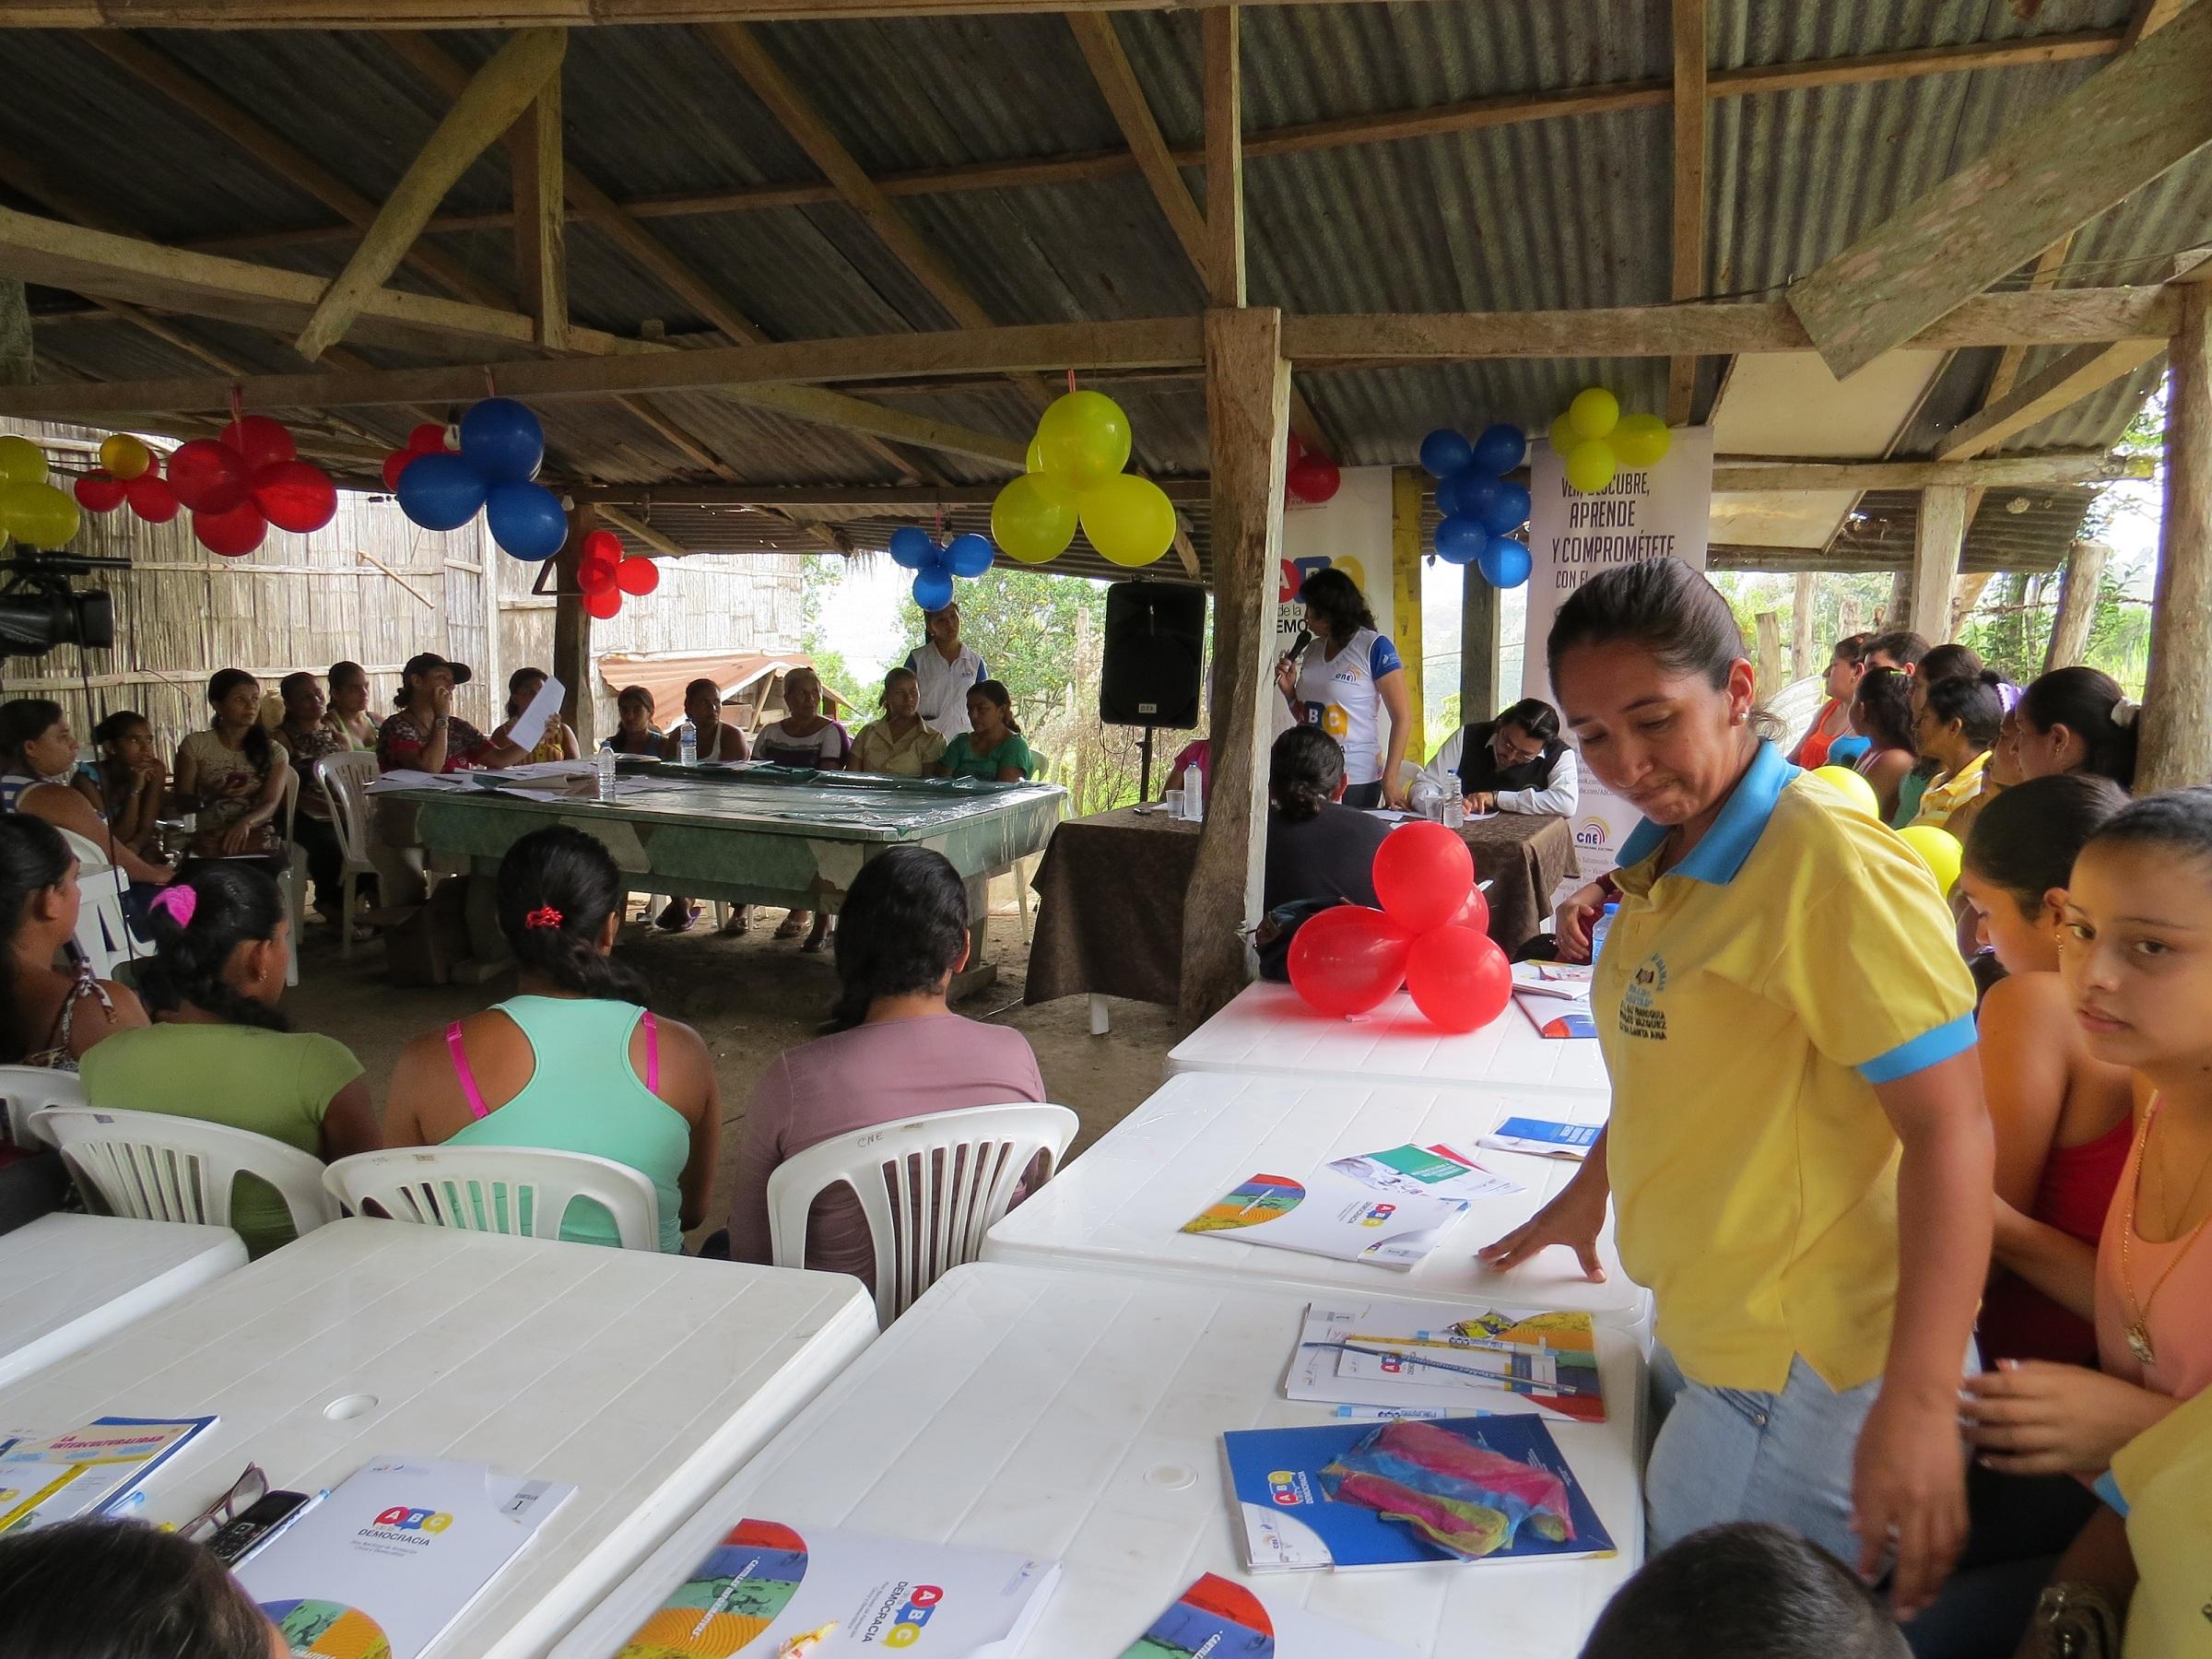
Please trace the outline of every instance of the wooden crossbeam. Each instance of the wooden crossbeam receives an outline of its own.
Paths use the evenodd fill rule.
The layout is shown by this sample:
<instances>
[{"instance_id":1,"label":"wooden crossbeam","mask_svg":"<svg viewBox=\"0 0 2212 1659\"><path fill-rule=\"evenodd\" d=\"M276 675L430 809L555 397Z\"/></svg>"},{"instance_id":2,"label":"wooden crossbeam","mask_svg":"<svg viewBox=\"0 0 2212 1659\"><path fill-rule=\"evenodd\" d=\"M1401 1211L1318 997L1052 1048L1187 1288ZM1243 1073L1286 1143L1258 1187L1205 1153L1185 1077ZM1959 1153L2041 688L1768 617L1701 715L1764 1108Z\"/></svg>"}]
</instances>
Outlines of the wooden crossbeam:
<instances>
[{"instance_id":1,"label":"wooden crossbeam","mask_svg":"<svg viewBox=\"0 0 2212 1659\"><path fill-rule=\"evenodd\" d=\"M1202 72L1206 191L1205 253L1199 263L1206 282L1209 305L1239 308L1246 303L1246 269L1242 174L1241 14L1233 6L1206 12L1202 21Z\"/></svg>"},{"instance_id":2,"label":"wooden crossbeam","mask_svg":"<svg viewBox=\"0 0 2212 1659\"><path fill-rule=\"evenodd\" d=\"M1672 0L1673 82L1672 87L1673 147L1671 254L1671 298L1680 302L1704 294L1707 153L1708 79L1706 0ZM1685 425L1691 418L1699 365L1695 356L1677 356L1670 359L1665 418L1670 425Z\"/></svg>"},{"instance_id":3,"label":"wooden crossbeam","mask_svg":"<svg viewBox=\"0 0 2212 1659\"><path fill-rule=\"evenodd\" d=\"M1980 454L2141 367L2166 349L2167 341L2136 339L2078 347L2036 375L2022 382L1957 427L1936 446L1938 459L1956 460Z\"/></svg>"},{"instance_id":4,"label":"wooden crossbeam","mask_svg":"<svg viewBox=\"0 0 2212 1659\"><path fill-rule=\"evenodd\" d=\"M548 351L566 350L570 322L569 308L561 85L558 74L546 84L510 138L518 297L521 308L536 324L537 344Z\"/></svg>"},{"instance_id":5,"label":"wooden crossbeam","mask_svg":"<svg viewBox=\"0 0 2212 1659\"><path fill-rule=\"evenodd\" d=\"M1835 374L1846 377L2034 257L2054 241L2138 189L2212 139L2212 5L2185 7L2173 21L2128 51L2071 94L2009 127L1983 155L1789 289L1788 300Z\"/></svg>"}]
</instances>

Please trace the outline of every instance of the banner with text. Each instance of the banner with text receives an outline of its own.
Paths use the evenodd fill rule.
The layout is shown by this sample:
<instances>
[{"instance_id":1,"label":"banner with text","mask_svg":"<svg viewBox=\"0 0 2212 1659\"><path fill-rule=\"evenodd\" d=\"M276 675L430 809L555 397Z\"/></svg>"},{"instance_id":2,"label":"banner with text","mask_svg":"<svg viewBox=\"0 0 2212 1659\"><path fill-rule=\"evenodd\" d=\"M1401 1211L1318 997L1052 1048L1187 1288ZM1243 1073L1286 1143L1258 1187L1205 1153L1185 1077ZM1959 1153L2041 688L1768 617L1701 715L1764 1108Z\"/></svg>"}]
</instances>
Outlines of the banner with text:
<instances>
[{"instance_id":1,"label":"banner with text","mask_svg":"<svg viewBox=\"0 0 2212 1659\"><path fill-rule=\"evenodd\" d=\"M1573 490L1565 483L1562 457L1547 442L1537 442L1531 458L1531 551L1523 693L1554 701L1547 670L1546 643L1553 618L1567 596L1586 579L1609 569L1651 558L1673 557L1701 570L1706 564L1712 477L1712 429L1705 427L1675 429L1668 453L1654 466L1639 472L1621 471L1606 489L1593 495ZM1632 806L1605 789L1583 766L1579 806L1572 826L1585 878L1616 867L1618 847L1641 817Z\"/></svg>"}]
</instances>

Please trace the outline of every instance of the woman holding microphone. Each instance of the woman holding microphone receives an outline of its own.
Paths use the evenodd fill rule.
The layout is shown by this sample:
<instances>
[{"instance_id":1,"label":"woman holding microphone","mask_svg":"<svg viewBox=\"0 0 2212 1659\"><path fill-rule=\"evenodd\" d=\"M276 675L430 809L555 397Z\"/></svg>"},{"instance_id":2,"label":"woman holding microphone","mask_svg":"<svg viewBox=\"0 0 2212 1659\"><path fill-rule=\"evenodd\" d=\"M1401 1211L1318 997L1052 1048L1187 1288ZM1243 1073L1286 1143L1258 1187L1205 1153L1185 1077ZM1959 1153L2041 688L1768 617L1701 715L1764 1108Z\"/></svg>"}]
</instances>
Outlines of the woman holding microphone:
<instances>
[{"instance_id":1,"label":"woman holding microphone","mask_svg":"<svg viewBox=\"0 0 2212 1659\"><path fill-rule=\"evenodd\" d=\"M1665 1418L1646 1473L1647 1547L1653 1553L1712 1523L1765 1520L1798 1530L1872 1578L1893 1559L1896 1611L1907 1617L1933 1598L1966 1532L1958 1388L1990 1250L1993 1147L1978 1086L1971 982L1957 951L1951 917L1925 870L1895 835L1795 770L1757 730L1751 667L1728 606L1701 575L1664 559L1598 574L1563 604L1547 641L1551 681L1588 767L1645 815L1621 853L1620 903L1601 954L1591 1002L1615 1095L1611 1123L1571 1182L1531 1221L1480 1253L1505 1269L1556 1243L1575 1247L1591 1276L1610 1195L1623 1266L1655 1297L1654 1395Z\"/></svg>"},{"instance_id":2,"label":"woman holding microphone","mask_svg":"<svg viewBox=\"0 0 2212 1659\"><path fill-rule=\"evenodd\" d=\"M1295 648L1277 662L1277 682L1296 722L1320 727L1343 747L1347 785L1342 804L1355 808L1404 807L1407 785L1399 776L1412 734L1404 666L1392 641L1376 630L1373 617L1359 587L1342 571L1329 567L1306 578L1299 596L1305 608L1305 629L1313 637L1308 649ZM1388 714L1388 741L1382 736L1382 718Z\"/></svg>"}]
</instances>

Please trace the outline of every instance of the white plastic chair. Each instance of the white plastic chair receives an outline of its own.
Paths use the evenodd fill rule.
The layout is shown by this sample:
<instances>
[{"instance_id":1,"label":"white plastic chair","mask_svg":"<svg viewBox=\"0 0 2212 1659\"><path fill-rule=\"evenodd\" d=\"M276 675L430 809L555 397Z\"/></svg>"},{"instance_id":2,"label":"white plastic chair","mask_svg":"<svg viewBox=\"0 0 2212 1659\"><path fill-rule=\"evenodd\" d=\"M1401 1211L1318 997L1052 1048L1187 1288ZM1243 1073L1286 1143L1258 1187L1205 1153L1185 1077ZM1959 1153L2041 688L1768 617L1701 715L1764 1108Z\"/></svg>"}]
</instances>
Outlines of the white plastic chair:
<instances>
[{"instance_id":1,"label":"white plastic chair","mask_svg":"<svg viewBox=\"0 0 2212 1659\"><path fill-rule=\"evenodd\" d=\"M35 1066L0 1065L0 1140L26 1149L41 1149L53 1144L35 1125L35 1114L50 1107L85 1106L88 1100L80 1078L74 1073Z\"/></svg>"},{"instance_id":2,"label":"white plastic chair","mask_svg":"<svg viewBox=\"0 0 2212 1659\"><path fill-rule=\"evenodd\" d=\"M116 965L152 955L152 947L134 932L124 916L122 900L128 883L124 872L109 861L108 852L88 838L65 829L61 832L78 862L80 910L72 942L97 978L112 979Z\"/></svg>"},{"instance_id":3,"label":"white plastic chair","mask_svg":"<svg viewBox=\"0 0 2212 1659\"><path fill-rule=\"evenodd\" d=\"M338 1207L323 1188L321 1160L276 1140L230 1126L149 1111L114 1111L75 1105L48 1107L33 1116L33 1130L57 1147L88 1204L119 1217L229 1227L233 1183L241 1173L256 1177L275 1189L287 1206L295 1231L302 1235L338 1218Z\"/></svg>"},{"instance_id":4,"label":"white plastic chair","mask_svg":"<svg viewBox=\"0 0 2212 1659\"><path fill-rule=\"evenodd\" d=\"M352 947L359 879L377 873L377 867L371 856L373 813L365 789L380 774L375 753L359 749L326 756L314 763L315 775L332 806L332 821L342 856L341 876L340 932L342 959L349 959Z\"/></svg>"},{"instance_id":5,"label":"white plastic chair","mask_svg":"<svg viewBox=\"0 0 2212 1659\"><path fill-rule=\"evenodd\" d=\"M809 1211L824 1190L841 1184L854 1192L867 1221L876 1254L875 1287L880 1324L887 1326L946 1271L977 1258L988 1231L1007 1211L1026 1170L1042 1157L1039 1184L1049 1179L1079 1124L1076 1112L1064 1106L1024 1102L964 1109L855 1131L812 1147L781 1164L771 1175L767 1189L772 1261L779 1267L804 1267Z\"/></svg>"},{"instance_id":6,"label":"white plastic chair","mask_svg":"<svg viewBox=\"0 0 2212 1659\"><path fill-rule=\"evenodd\" d=\"M288 959L287 987L296 987L300 982L300 958L303 936L306 887L308 879L305 852L293 838L300 789L300 773L288 761L283 768L284 784L278 809L279 832L288 855L286 867L277 881L290 924L291 947Z\"/></svg>"},{"instance_id":7,"label":"white plastic chair","mask_svg":"<svg viewBox=\"0 0 2212 1659\"><path fill-rule=\"evenodd\" d=\"M594 1156L534 1147L445 1147L367 1152L340 1159L323 1170L323 1184L333 1197L358 1215L373 1204L392 1219L465 1230L557 1240L569 1206L577 1199L591 1199L611 1214L622 1249L659 1251L658 1194L650 1178L628 1165Z\"/></svg>"}]
</instances>

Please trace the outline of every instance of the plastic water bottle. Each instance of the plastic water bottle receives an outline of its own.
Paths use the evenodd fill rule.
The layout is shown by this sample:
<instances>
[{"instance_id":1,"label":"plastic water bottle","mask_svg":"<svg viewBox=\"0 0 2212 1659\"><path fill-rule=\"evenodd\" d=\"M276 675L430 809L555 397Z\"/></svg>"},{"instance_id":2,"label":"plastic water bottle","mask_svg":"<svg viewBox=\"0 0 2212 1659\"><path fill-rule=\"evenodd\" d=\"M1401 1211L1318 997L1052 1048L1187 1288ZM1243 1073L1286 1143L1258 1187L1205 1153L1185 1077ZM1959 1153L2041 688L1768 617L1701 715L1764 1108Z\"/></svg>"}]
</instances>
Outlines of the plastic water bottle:
<instances>
[{"instance_id":1,"label":"plastic water bottle","mask_svg":"<svg viewBox=\"0 0 2212 1659\"><path fill-rule=\"evenodd\" d=\"M1594 967L1598 960L1605 945L1610 926L1618 911L1618 900L1606 903L1602 913L1592 930L1591 963Z\"/></svg>"},{"instance_id":2,"label":"plastic water bottle","mask_svg":"<svg viewBox=\"0 0 2212 1659\"><path fill-rule=\"evenodd\" d=\"M617 757L611 747L602 747L595 758L597 799L601 802L612 802L616 796Z\"/></svg>"},{"instance_id":3,"label":"plastic water bottle","mask_svg":"<svg viewBox=\"0 0 2212 1659\"><path fill-rule=\"evenodd\" d=\"M679 752L679 763L686 767L695 766L698 761L698 743L697 729L693 722L687 716L677 728Z\"/></svg>"},{"instance_id":4,"label":"plastic water bottle","mask_svg":"<svg viewBox=\"0 0 2212 1659\"><path fill-rule=\"evenodd\" d=\"M1204 818L1204 777L1197 763L1194 761L1186 767L1183 776L1183 815L1189 821L1201 821Z\"/></svg>"}]
</instances>

